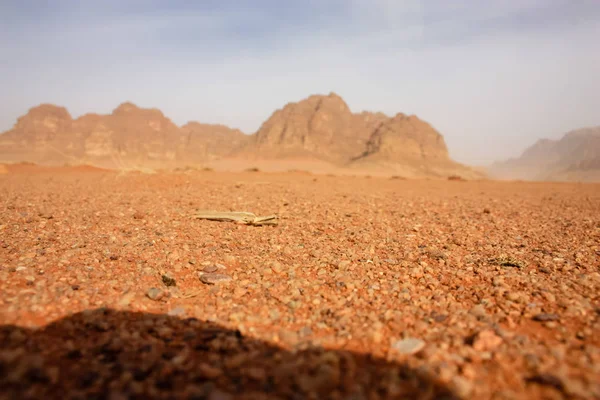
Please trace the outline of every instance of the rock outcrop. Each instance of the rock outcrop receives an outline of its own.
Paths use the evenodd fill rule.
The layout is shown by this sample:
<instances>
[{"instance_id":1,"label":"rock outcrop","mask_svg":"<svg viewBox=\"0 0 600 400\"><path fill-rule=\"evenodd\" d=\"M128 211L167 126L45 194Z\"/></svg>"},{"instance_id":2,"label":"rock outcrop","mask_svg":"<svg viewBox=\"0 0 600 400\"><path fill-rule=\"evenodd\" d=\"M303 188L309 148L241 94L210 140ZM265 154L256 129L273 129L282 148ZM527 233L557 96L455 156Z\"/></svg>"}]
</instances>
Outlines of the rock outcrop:
<instances>
[{"instance_id":1,"label":"rock outcrop","mask_svg":"<svg viewBox=\"0 0 600 400\"><path fill-rule=\"evenodd\" d=\"M524 151L520 157L493 164L489 169L489 173L492 177L500 179L513 179L547 181L600 181L600 126L575 130L567 133L559 140L542 139Z\"/></svg>"},{"instance_id":2,"label":"rock outcrop","mask_svg":"<svg viewBox=\"0 0 600 400\"><path fill-rule=\"evenodd\" d=\"M461 164L455 162L451 159L443 136L428 123L413 115L408 116L399 112L394 117L384 120L372 133L363 153L358 157L352 160L352 164L359 167L389 170L406 177L427 176L437 176L441 177L455 175L470 179L483 177L482 173Z\"/></svg>"},{"instance_id":3,"label":"rock outcrop","mask_svg":"<svg viewBox=\"0 0 600 400\"><path fill-rule=\"evenodd\" d=\"M364 169L370 173L397 174L409 177L459 175L466 178L481 177L480 173L452 161L443 138L431 125L415 116L400 114L390 117L382 113L364 112L354 113L339 95L332 93L328 95L314 95L276 110L255 134L249 136L225 126L191 122L179 128L159 110L141 108L129 102L122 103L109 115L87 114L74 120L65 108L46 104L35 107L17 121L14 128L0 136L0 162L26 161L49 165L82 164L125 169L138 167L163 168L221 162L225 165L254 166L257 160L271 160L287 170L297 168L300 164L310 170L324 171L330 168L349 170Z\"/></svg>"},{"instance_id":4,"label":"rock outcrop","mask_svg":"<svg viewBox=\"0 0 600 400\"><path fill-rule=\"evenodd\" d=\"M205 160L213 160L222 158L230 155L235 151L243 147L249 139L249 136L237 129L233 129L223 125L213 124L206 124L195 122L189 122L181 127L183 133L181 145L184 150L184 155L192 161L200 159Z\"/></svg>"},{"instance_id":5,"label":"rock outcrop","mask_svg":"<svg viewBox=\"0 0 600 400\"><path fill-rule=\"evenodd\" d=\"M382 113L363 112L354 114L341 97L333 92L326 96L314 95L295 103L291 103L276 111L272 115L261 127L242 152L247 156L262 159L283 159L288 158L315 159L330 162L337 166L366 169L383 173L396 173L412 177L419 176L444 176L456 174L469 178L482 177L482 174L451 160L443 136L427 123L414 116L407 116L400 113L391 118Z\"/></svg>"},{"instance_id":6,"label":"rock outcrop","mask_svg":"<svg viewBox=\"0 0 600 400\"><path fill-rule=\"evenodd\" d=\"M8 162L26 161L49 165L70 164L88 164L115 168L125 168L148 167L159 168L179 165L204 163L216 157L222 157L240 146L247 137L242 132L222 126L201 124L192 121L182 128L176 125L159 110L141 108L127 101L119 106L109 115L89 114L73 119L65 108L47 104L32 108L27 114L19 118L12 130L0 135L0 160Z\"/></svg>"},{"instance_id":7,"label":"rock outcrop","mask_svg":"<svg viewBox=\"0 0 600 400\"><path fill-rule=\"evenodd\" d=\"M400 113L395 116L384 121L375 129L366 145L366 149L360 158L374 158L389 161L399 160L416 161L450 161L448 151L443 136L426 122L413 115L409 116Z\"/></svg>"},{"instance_id":8,"label":"rock outcrop","mask_svg":"<svg viewBox=\"0 0 600 400\"><path fill-rule=\"evenodd\" d=\"M333 92L326 96L320 95L313 95L301 101L288 104L280 110L275 111L269 119L259 128L245 152L259 158L282 158L291 157L302 158L311 157L335 163L342 163L360 154L369 138L368 123L374 124L367 117L353 114L342 98Z\"/></svg>"}]
</instances>

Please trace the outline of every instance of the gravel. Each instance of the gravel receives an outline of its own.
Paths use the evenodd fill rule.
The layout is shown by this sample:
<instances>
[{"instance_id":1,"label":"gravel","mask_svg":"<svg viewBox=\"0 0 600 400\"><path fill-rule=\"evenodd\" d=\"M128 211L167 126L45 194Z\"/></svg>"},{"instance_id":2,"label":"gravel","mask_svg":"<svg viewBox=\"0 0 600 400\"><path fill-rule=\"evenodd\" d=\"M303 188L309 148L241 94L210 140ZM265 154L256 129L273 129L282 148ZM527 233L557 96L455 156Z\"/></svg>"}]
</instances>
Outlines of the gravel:
<instances>
[{"instance_id":1,"label":"gravel","mask_svg":"<svg viewBox=\"0 0 600 400\"><path fill-rule=\"evenodd\" d=\"M57 173L7 174L0 176L0 392L8 398L373 398L600 398L600 279L600 189L599 185L477 181L456 185L445 180L393 180L376 178L321 176L315 181L310 174L287 174L202 172L145 174L69 171ZM191 219L197 209L249 211L260 215L279 214L277 227L258 227Z\"/></svg>"}]
</instances>

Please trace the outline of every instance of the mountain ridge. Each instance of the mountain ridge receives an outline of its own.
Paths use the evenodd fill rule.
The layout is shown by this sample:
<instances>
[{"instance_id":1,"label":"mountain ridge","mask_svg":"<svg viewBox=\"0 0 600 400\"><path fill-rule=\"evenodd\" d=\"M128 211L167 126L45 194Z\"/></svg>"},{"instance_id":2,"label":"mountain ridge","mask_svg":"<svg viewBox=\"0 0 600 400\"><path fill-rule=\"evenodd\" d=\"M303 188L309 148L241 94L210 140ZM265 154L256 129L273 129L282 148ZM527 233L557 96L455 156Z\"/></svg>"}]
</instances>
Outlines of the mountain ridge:
<instances>
[{"instance_id":1,"label":"mountain ridge","mask_svg":"<svg viewBox=\"0 0 600 400\"><path fill-rule=\"evenodd\" d=\"M205 124L194 121L178 126L157 108L142 108L127 100L107 114L88 113L74 119L66 108L46 103L32 108L17 120L13 128L0 135L0 161L26 161L44 164L81 163L111 168L135 165L153 168L169 168L185 165L203 165L218 161L235 160L239 162L273 161L284 165L286 160L302 160L353 170L363 169L391 173L401 171L406 176L446 176L444 169L472 178L482 177L481 173L450 159L443 136L428 123L413 115L407 116L401 112L389 118L385 113L365 111L354 113L341 96L333 91L326 95L314 94L295 102L290 102L274 111L253 134L249 135L221 124Z\"/></svg>"}]
</instances>

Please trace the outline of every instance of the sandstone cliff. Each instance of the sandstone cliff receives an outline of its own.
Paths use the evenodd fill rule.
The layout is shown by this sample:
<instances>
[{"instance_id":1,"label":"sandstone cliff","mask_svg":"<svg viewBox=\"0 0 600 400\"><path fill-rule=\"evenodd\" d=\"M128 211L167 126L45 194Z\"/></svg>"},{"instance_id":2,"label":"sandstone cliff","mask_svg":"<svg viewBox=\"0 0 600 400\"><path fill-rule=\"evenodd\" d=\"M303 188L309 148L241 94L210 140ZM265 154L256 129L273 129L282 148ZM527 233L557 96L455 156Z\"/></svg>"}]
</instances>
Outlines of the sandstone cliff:
<instances>
[{"instance_id":1,"label":"sandstone cliff","mask_svg":"<svg viewBox=\"0 0 600 400\"><path fill-rule=\"evenodd\" d=\"M190 122L182 126L182 146L185 156L191 160L213 160L228 156L233 152L240 149L249 140L249 136L237 129L233 129L223 125L211 124L206 124L195 122Z\"/></svg>"},{"instance_id":2,"label":"sandstone cliff","mask_svg":"<svg viewBox=\"0 0 600 400\"><path fill-rule=\"evenodd\" d=\"M25 161L51 165L70 164L89 164L115 168L127 168L146 167L159 168L190 164L199 164L227 154L239 147L245 139L245 135L239 131L222 126L201 124L192 122L181 128L176 125L159 110L141 108L127 101L119 106L109 115L87 114L74 120L65 108L47 104L34 107L25 115L19 118L12 130L0 135L0 161L10 162Z\"/></svg>"},{"instance_id":3,"label":"sandstone cliff","mask_svg":"<svg viewBox=\"0 0 600 400\"><path fill-rule=\"evenodd\" d=\"M159 110L141 108L129 102L122 103L109 115L89 114L73 119L65 108L46 104L33 108L24 116L19 118L12 130L0 135L0 162L26 161L44 164L88 164L103 167L131 168L140 167L161 168L222 162L225 170L235 164L240 168L255 167L257 161L272 161L285 170L297 168L324 171L333 168L352 172L360 169L369 173L402 175L408 177L460 175L467 178L481 178L482 174L451 160L443 137L431 125L415 116L407 116L400 113L392 117L380 113L366 112L354 113L339 95L332 93L326 95L314 95L300 101L288 104L271 115L254 135L245 135L240 131L223 126L191 122L179 128Z\"/></svg>"},{"instance_id":4,"label":"sandstone cliff","mask_svg":"<svg viewBox=\"0 0 600 400\"><path fill-rule=\"evenodd\" d=\"M320 95L313 95L302 101L287 104L284 108L276 111L271 116L258 130L246 149L246 153L259 158L279 158L294 157L301 158L312 157L336 163L342 163L360 154L369 138L369 132L367 128L369 121L367 117L353 114L342 98L333 92L326 96Z\"/></svg>"},{"instance_id":5,"label":"sandstone cliff","mask_svg":"<svg viewBox=\"0 0 600 400\"><path fill-rule=\"evenodd\" d=\"M313 95L301 101L289 104L272 114L240 153L248 157L263 159L284 159L288 158L320 160L348 168L369 170L375 173L386 173L401 174L408 177L429 176L438 176L442 177L455 174L468 178L483 177L481 173L451 160L442 135L427 123L414 116L407 116L400 113L393 117L380 113L363 112L354 114L341 97L333 92L326 96L320 95Z\"/></svg>"}]
</instances>

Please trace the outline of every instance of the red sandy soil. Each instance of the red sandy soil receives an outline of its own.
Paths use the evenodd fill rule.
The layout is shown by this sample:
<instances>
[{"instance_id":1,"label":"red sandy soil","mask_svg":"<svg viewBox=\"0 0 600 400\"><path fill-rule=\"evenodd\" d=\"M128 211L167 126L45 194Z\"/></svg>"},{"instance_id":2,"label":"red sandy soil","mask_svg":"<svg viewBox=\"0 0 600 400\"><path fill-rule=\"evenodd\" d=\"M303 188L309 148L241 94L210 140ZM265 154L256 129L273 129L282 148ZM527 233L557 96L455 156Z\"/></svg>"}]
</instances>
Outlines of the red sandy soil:
<instances>
[{"instance_id":1,"label":"red sandy soil","mask_svg":"<svg viewBox=\"0 0 600 400\"><path fill-rule=\"evenodd\" d=\"M600 394L600 185L409 180L357 177L318 176L305 173L231 173L192 171L146 175L88 169L11 167L0 179L0 398L88 398L299 399L465 398L482 399L598 398ZM195 211L204 209L280 215L280 225L259 227L193 219ZM231 279L211 285L201 282L200 275L217 273Z\"/></svg>"}]
</instances>

